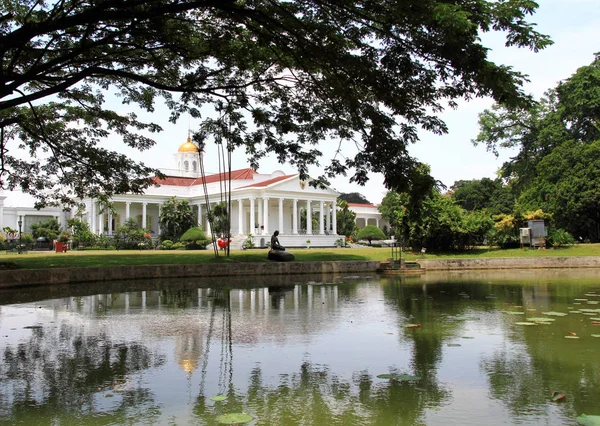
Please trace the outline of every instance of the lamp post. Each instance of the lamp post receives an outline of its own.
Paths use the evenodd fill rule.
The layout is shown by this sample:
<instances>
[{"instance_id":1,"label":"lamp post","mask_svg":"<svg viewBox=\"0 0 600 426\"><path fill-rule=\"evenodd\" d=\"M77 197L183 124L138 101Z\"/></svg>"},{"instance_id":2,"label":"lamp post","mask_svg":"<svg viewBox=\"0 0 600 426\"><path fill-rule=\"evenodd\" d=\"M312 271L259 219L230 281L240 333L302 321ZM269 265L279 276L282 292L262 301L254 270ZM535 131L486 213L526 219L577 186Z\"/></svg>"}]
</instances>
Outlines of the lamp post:
<instances>
[{"instance_id":1,"label":"lamp post","mask_svg":"<svg viewBox=\"0 0 600 426\"><path fill-rule=\"evenodd\" d=\"M21 254L22 248L22 218L20 217L18 221L19 233L19 244L18 253Z\"/></svg>"}]
</instances>

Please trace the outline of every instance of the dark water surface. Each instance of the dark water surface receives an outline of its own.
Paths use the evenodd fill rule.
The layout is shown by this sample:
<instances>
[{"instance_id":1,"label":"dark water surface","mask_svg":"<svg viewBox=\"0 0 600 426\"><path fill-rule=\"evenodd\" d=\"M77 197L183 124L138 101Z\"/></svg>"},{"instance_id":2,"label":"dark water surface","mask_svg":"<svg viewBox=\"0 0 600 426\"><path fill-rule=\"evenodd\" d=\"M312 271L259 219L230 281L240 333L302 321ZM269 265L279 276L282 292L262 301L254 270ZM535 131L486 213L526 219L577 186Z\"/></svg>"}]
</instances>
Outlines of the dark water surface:
<instances>
[{"instance_id":1,"label":"dark water surface","mask_svg":"<svg viewBox=\"0 0 600 426\"><path fill-rule=\"evenodd\" d=\"M600 326L592 324L600 319L600 270L442 273L411 277L337 276L266 278L251 277L246 281L173 280L52 287L0 292L0 424L81 425L155 424L160 425L216 425L220 414L245 412L253 416L252 425L576 425L579 414L600 415L600 336ZM419 376L412 381L382 379L376 376L387 373ZM567 397L558 403L551 400L552 391L566 392ZM555 320L535 325L518 325L542 317ZM222 402L209 399L217 394L226 397Z\"/></svg>"}]
</instances>

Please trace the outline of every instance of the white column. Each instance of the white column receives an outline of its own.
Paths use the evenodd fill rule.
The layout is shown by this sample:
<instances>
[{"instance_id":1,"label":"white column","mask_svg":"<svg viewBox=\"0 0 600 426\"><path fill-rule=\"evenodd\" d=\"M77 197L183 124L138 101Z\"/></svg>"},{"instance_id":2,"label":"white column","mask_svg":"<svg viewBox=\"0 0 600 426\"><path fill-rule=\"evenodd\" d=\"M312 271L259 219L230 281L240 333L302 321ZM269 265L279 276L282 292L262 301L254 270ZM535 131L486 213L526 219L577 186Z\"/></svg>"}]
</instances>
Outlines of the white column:
<instances>
[{"instance_id":1,"label":"white column","mask_svg":"<svg viewBox=\"0 0 600 426\"><path fill-rule=\"evenodd\" d=\"M293 235L297 235L298 233L298 201L297 199L293 199L293 216L292 220L293 228Z\"/></svg>"},{"instance_id":2,"label":"white column","mask_svg":"<svg viewBox=\"0 0 600 426\"><path fill-rule=\"evenodd\" d=\"M243 200L239 198L238 203L238 235L240 235L244 234L243 221Z\"/></svg>"},{"instance_id":3,"label":"white column","mask_svg":"<svg viewBox=\"0 0 600 426\"><path fill-rule=\"evenodd\" d=\"M380 219L376 218L376 225L379 229L379 220Z\"/></svg>"},{"instance_id":4,"label":"white column","mask_svg":"<svg viewBox=\"0 0 600 426\"><path fill-rule=\"evenodd\" d=\"M312 235L312 220L311 201L307 199L306 204L306 210L307 208L306 215L306 229L307 235Z\"/></svg>"},{"instance_id":5,"label":"white column","mask_svg":"<svg viewBox=\"0 0 600 426\"><path fill-rule=\"evenodd\" d=\"M100 235L104 235L104 215L105 214L101 213L98 215L99 225L99 231Z\"/></svg>"},{"instance_id":6,"label":"white column","mask_svg":"<svg viewBox=\"0 0 600 426\"><path fill-rule=\"evenodd\" d=\"M142 205L142 228L145 229L147 228L147 222L146 218L147 212L147 202L143 202Z\"/></svg>"},{"instance_id":7,"label":"white column","mask_svg":"<svg viewBox=\"0 0 600 426\"><path fill-rule=\"evenodd\" d=\"M197 226L202 227L202 206L201 204L197 204L198 213L197 220Z\"/></svg>"},{"instance_id":8,"label":"white column","mask_svg":"<svg viewBox=\"0 0 600 426\"><path fill-rule=\"evenodd\" d=\"M4 201L0 199L0 229L4 228Z\"/></svg>"},{"instance_id":9,"label":"white column","mask_svg":"<svg viewBox=\"0 0 600 426\"><path fill-rule=\"evenodd\" d=\"M326 230L328 234L331 230L331 220L330 203L327 203L327 205L325 209L326 211Z\"/></svg>"},{"instance_id":10,"label":"white column","mask_svg":"<svg viewBox=\"0 0 600 426\"><path fill-rule=\"evenodd\" d=\"M254 198L250 198L250 233L254 233L255 226L256 222L255 213L255 200Z\"/></svg>"},{"instance_id":11,"label":"white column","mask_svg":"<svg viewBox=\"0 0 600 426\"><path fill-rule=\"evenodd\" d=\"M162 204L160 203L158 203L158 216L156 219L156 227L155 231L156 233L156 237L158 237L160 233L160 218L162 211Z\"/></svg>"},{"instance_id":12,"label":"white column","mask_svg":"<svg viewBox=\"0 0 600 426\"><path fill-rule=\"evenodd\" d=\"M113 228L112 224L113 220L113 216L112 212L109 212L108 215L108 235L112 235L113 233Z\"/></svg>"},{"instance_id":13,"label":"white column","mask_svg":"<svg viewBox=\"0 0 600 426\"><path fill-rule=\"evenodd\" d=\"M263 218L264 228L263 235L268 235L269 233L268 225L269 209L268 202L269 198L265 197L264 199L263 197L263 206L264 204L263 213Z\"/></svg>"},{"instance_id":14,"label":"white column","mask_svg":"<svg viewBox=\"0 0 600 426\"><path fill-rule=\"evenodd\" d=\"M333 235L337 235L337 203L334 201L332 204L332 233Z\"/></svg>"},{"instance_id":15,"label":"white column","mask_svg":"<svg viewBox=\"0 0 600 426\"><path fill-rule=\"evenodd\" d=\"M97 233L98 215L97 217L96 211L97 213L96 204L94 200L92 200L91 207L91 219L92 217L91 226L91 232L93 233Z\"/></svg>"},{"instance_id":16,"label":"white column","mask_svg":"<svg viewBox=\"0 0 600 426\"><path fill-rule=\"evenodd\" d=\"M131 219L130 218L130 208L131 202L127 201L125 204L126 209L125 210L125 220Z\"/></svg>"},{"instance_id":17,"label":"white column","mask_svg":"<svg viewBox=\"0 0 600 426\"><path fill-rule=\"evenodd\" d=\"M279 232L282 233L283 231L283 203L284 199L283 198L279 198L279 217L278 224Z\"/></svg>"},{"instance_id":18,"label":"white column","mask_svg":"<svg viewBox=\"0 0 600 426\"><path fill-rule=\"evenodd\" d=\"M257 198L258 212L257 219L259 226L258 234L261 235L262 233L260 229L260 225L261 227L262 225L264 230L264 226L263 219L264 219L263 214L263 205L261 202L261 198Z\"/></svg>"},{"instance_id":19,"label":"white column","mask_svg":"<svg viewBox=\"0 0 600 426\"><path fill-rule=\"evenodd\" d=\"M322 235L324 234L324 216L323 218L324 212L324 205L323 201L320 201L319 220L319 234Z\"/></svg>"}]
</instances>

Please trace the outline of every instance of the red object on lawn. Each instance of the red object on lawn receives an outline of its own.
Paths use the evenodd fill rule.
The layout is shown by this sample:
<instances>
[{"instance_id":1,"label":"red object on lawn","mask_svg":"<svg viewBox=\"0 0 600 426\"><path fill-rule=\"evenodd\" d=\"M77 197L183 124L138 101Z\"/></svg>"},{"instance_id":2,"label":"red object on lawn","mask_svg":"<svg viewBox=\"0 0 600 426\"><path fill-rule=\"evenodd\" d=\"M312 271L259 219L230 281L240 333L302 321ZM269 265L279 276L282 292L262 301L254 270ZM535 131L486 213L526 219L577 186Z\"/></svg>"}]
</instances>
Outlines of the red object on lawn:
<instances>
[{"instance_id":1,"label":"red object on lawn","mask_svg":"<svg viewBox=\"0 0 600 426\"><path fill-rule=\"evenodd\" d=\"M219 238L217 241L218 246L222 249L226 248L232 240L231 237L228 242L227 239L225 239Z\"/></svg>"}]
</instances>

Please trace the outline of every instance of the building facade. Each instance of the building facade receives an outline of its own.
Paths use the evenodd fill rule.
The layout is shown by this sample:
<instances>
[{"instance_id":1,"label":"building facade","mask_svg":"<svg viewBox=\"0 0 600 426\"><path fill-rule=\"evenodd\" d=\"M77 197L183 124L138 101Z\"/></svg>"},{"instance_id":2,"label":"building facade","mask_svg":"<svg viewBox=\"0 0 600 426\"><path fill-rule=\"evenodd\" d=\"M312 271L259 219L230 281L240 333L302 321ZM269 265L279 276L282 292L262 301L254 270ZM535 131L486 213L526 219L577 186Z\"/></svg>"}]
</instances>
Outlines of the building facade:
<instances>
[{"instance_id":1,"label":"building facade","mask_svg":"<svg viewBox=\"0 0 600 426\"><path fill-rule=\"evenodd\" d=\"M281 244L288 247L329 247L334 246L339 238L336 227L336 204L339 193L331 188L315 188L295 175L287 175L281 171L275 171L269 174L261 174L249 168L232 171L230 180L228 173L212 174L202 177L201 170L202 154L189 138L181 145L175 155L175 169L165 171L165 178L159 179L141 195L133 194L115 195L112 199L112 212L105 211L97 201L89 198L81 200L86 209L79 211L93 233L110 236L131 217L155 238L159 236L159 220L162 205L172 197L189 202L198 221L198 225L210 232L208 217L208 207L227 200L227 192L230 192L231 202L230 214L232 235L236 238L244 240L251 237L256 246L263 247L274 231L278 230ZM32 207L19 207L14 201L6 203L16 194L9 192L0 192L0 230L6 226L16 229L20 220L23 232L29 232L30 224L56 217L64 229L72 212L65 212L58 208L48 208L37 210ZM381 216L374 205L350 205L357 212L357 225L379 224ZM306 226L301 226L301 217L305 217Z\"/></svg>"}]
</instances>

